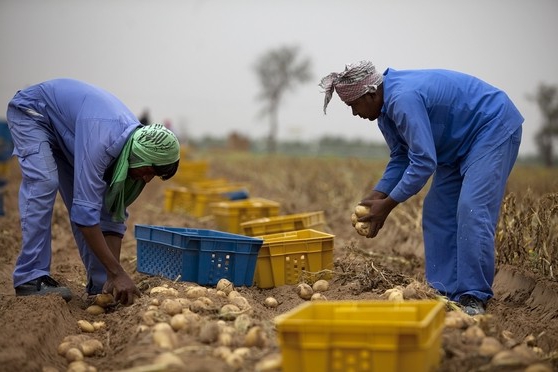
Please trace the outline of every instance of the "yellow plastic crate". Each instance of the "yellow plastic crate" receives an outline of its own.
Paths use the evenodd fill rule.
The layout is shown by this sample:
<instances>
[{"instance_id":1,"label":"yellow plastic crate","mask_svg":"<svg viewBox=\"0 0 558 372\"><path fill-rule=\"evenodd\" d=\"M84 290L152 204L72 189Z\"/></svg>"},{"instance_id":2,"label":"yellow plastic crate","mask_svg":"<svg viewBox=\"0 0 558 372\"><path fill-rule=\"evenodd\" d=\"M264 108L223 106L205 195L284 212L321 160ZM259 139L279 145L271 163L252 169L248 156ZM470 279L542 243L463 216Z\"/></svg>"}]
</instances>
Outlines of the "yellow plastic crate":
<instances>
[{"instance_id":1,"label":"yellow plastic crate","mask_svg":"<svg viewBox=\"0 0 558 372\"><path fill-rule=\"evenodd\" d=\"M322 231L325 227L325 217L323 211L316 211L296 214L284 215L272 217L267 217L241 223L242 234L249 236L257 236L307 229L312 229Z\"/></svg>"},{"instance_id":2,"label":"yellow plastic crate","mask_svg":"<svg viewBox=\"0 0 558 372\"><path fill-rule=\"evenodd\" d=\"M187 213L191 209L193 204L192 200L192 196L186 187L170 187L165 190L165 195L164 210L168 212L180 212Z\"/></svg>"},{"instance_id":3,"label":"yellow plastic crate","mask_svg":"<svg viewBox=\"0 0 558 372\"><path fill-rule=\"evenodd\" d=\"M193 187L190 189L192 206L188 211L188 213L195 217L202 217L211 215L211 209L210 207L211 203L230 200L232 194L237 193L248 195L248 189L244 184L238 183L230 183L217 186L205 187Z\"/></svg>"},{"instance_id":4,"label":"yellow plastic crate","mask_svg":"<svg viewBox=\"0 0 558 372\"><path fill-rule=\"evenodd\" d=\"M217 229L222 231L239 234L241 230L240 224L247 221L263 217L275 216L279 215L280 203L262 198L247 198L249 199L212 203L210 205L210 209L215 218Z\"/></svg>"},{"instance_id":5,"label":"yellow plastic crate","mask_svg":"<svg viewBox=\"0 0 558 372\"><path fill-rule=\"evenodd\" d=\"M190 161L181 161L178 169L175 175L171 179L175 183L184 186L191 182L196 181L204 180L208 178L209 165L207 161L201 160L196 161L192 160Z\"/></svg>"},{"instance_id":6,"label":"yellow plastic crate","mask_svg":"<svg viewBox=\"0 0 558 372\"><path fill-rule=\"evenodd\" d=\"M444 326L445 308L442 302L431 300L419 300L400 302L366 300L368 301L319 301L307 302L276 318L279 345L282 353L282 366L284 372L324 372L367 371L397 372L402 371L427 372L437 370L441 356L441 337Z\"/></svg>"},{"instance_id":7,"label":"yellow plastic crate","mask_svg":"<svg viewBox=\"0 0 558 372\"><path fill-rule=\"evenodd\" d=\"M311 277L305 277L311 281L330 278L331 274L311 275L324 270L333 270L333 259L334 235L310 229L301 230L260 236L264 241L258 255L254 280L255 285L260 288L269 288L299 283L304 272Z\"/></svg>"},{"instance_id":8,"label":"yellow plastic crate","mask_svg":"<svg viewBox=\"0 0 558 372\"><path fill-rule=\"evenodd\" d=\"M226 201L231 200L231 195L239 193L247 196L248 190L244 184L236 183L230 183L228 184L219 184L219 186L189 187L170 187L165 190L165 201L164 210L171 212L182 212L198 218L207 216L211 214L209 206L212 202Z\"/></svg>"}]
</instances>

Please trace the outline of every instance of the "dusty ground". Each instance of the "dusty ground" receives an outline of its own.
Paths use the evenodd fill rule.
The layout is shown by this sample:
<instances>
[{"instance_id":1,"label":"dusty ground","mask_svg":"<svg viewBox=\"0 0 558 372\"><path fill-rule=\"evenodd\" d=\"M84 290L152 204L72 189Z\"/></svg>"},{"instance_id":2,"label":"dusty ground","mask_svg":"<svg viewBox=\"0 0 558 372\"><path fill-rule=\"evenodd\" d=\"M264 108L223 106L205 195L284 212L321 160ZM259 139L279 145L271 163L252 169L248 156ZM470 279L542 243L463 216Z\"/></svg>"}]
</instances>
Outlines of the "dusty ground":
<instances>
[{"instance_id":1,"label":"dusty ground","mask_svg":"<svg viewBox=\"0 0 558 372\"><path fill-rule=\"evenodd\" d=\"M190 331L176 331L177 342L173 352L185 365L176 368L156 366L156 358L165 350L154 344L151 331L145 329L145 313L156 297L161 302L166 296L148 294L153 287L165 285L177 289L180 297L185 297L186 289L194 284L147 276L136 272L133 227L135 223L202 228L214 228L212 219L200 221L180 214L163 212L164 189L166 185L159 181L153 182L131 209L131 219L124 243L122 262L144 293L133 306L111 308L103 315L91 315L84 310L90 304L83 295L84 271L70 232L64 207L57 203L53 224L53 247L52 276L71 289L76 296L68 303L57 297L39 297L16 298L13 292L11 274L19 249L20 235L16 201L18 176L14 173L5 195L6 216L0 218L0 371L67 371L69 362L57 353L58 346L66 336L83 334L77 320L104 321L106 326L86 335L102 341L104 349L84 360L99 371L143 371L166 370L203 371L228 371L235 370L223 358L213 355L218 345L224 342L207 335L207 324L218 321L214 309L227 301L213 291L207 295L216 306L200 313L199 318ZM459 328L445 327L442 337L443 355L439 371L524 371L547 371L558 370L558 284L531 274L517 267L499 267L494 286L496 297L489 303L487 315ZM378 299L386 289L413 284L416 289L413 298L432 298L433 294L421 283L422 259L420 252L398 254L387 249L381 254L369 250L343 218L329 214L327 229L335 235L335 274L325 295L329 300L344 299ZM251 321L262 328L267 342L250 348L238 371L261 370L260 362L280 355L273 325L274 317L304 302L294 291L292 285L265 290L250 286L237 288L238 292L247 299L252 309ZM485 337L479 331L496 339L503 348L513 353L502 353L495 361L485 345L479 345ZM243 333L238 331L229 343L232 350L245 345ZM274 310L262 304L267 296L275 297L280 303ZM310 202L307 210L315 210ZM276 195L261 195L273 199ZM306 207L298 205L299 212ZM234 321L225 321L230 327Z\"/></svg>"}]
</instances>

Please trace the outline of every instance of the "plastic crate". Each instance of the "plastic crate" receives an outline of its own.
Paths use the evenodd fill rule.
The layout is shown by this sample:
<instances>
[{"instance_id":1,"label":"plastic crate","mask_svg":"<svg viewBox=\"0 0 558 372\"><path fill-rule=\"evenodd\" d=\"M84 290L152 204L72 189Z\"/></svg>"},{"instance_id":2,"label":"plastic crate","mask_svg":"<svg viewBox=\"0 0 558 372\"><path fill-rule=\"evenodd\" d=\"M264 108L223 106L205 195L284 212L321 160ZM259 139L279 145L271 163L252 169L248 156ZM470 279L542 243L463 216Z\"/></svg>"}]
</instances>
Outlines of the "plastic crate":
<instances>
[{"instance_id":1,"label":"plastic crate","mask_svg":"<svg viewBox=\"0 0 558 372\"><path fill-rule=\"evenodd\" d=\"M262 198L249 198L247 199L214 203L210 204L210 209L215 218L215 222L218 230L234 233L240 233L241 229L240 224L247 221L253 220L258 218L275 216L279 215L280 203Z\"/></svg>"},{"instance_id":2,"label":"plastic crate","mask_svg":"<svg viewBox=\"0 0 558 372\"><path fill-rule=\"evenodd\" d=\"M191 194L186 187L170 187L165 189L165 195L164 210L168 212L182 212L187 213L192 207L193 203Z\"/></svg>"},{"instance_id":3,"label":"plastic crate","mask_svg":"<svg viewBox=\"0 0 558 372\"><path fill-rule=\"evenodd\" d=\"M256 266L254 282L258 288L269 288L292 284L298 284L306 273L305 279L312 282L318 279L327 279L331 277L331 273L318 273L323 270L333 270L333 259L334 235L310 229L259 236L264 240L259 252Z\"/></svg>"},{"instance_id":4,"label":"plastic crate","mask_svg":"<svg viewBox=\"0 0 558 372\"><path fill-rule=\"evenodd\" d=\"M322 231L325 227L325 217L323 211L318 211L314 212L310 212L295 214L267 217L241 223L241 233L248 236L257 236L307 229L312 229Z\"/></svg>"},{"instance_id":5,"label":"plastic crate","mask_svg":"<svg viewBox=\"0 0 558 372\"><path fill-rule=\"evenodd\" d=\"M176 173L171 179L174 183L184 186L191 182L203 180L207 179L207 175L209 170L209 165L207 161L201 160L193 160L189 161L181 161L179 165L178 169Z\"/></svg>"},{"instance_id":6,"label":"plastic crate","mask_svg":"<svg viewBox=\"0 0 558 372\"><path fill-rule=\"evenodd\" d=\"M445 308L442 302L431 300L419 300L399 302L369 300L365 301L325 301L307 302L276 318L279 345L282 353L282 364L284 372L298 371L303 372L324 371L322 372L369 371L395 372L400 371L426 372L437 370L441 356L441 338L444 326Z\"/></svg>"},{"instance_id":7,"label":"plastic crate","mask_svg":"<svg viewBox=\"0 0 558 372\"><path fill-rule=\"evenodd\" d=\"M220 185L187 187L182 186L166 188L165 193L165 199L164 210L172 212L182 212L198 218L204 217L211 214L209 206L212 203L222 201L244 199L248 198L249 193L244 184L234 183L224 183Z\"/></svg>"},{"instance_id":8,"label":"plastic crate","mask_svg":"<svg viewBox=\"0 0 558 372\"><path fill-rule=\"evenodd\" d=\"M244 184L238 183L229 183L227 184L212 186L202 186L204 187L194 186L189 189L191 194L191 207L188 211L188 213L195 217L202 217L211 215L211 211L210 204L213 203L223 201L247 199L250 196L247 188Z\"/></svg>"},{"instance_id":9,"label":"plastic crate","mask_svg":"<svg viewBox=\"0 0 558 372\"><path fill-rule=\"evenodd\" d=\"M252 286L258 253L263 241L262 239L210 230L161 226L141 225L135 225L135 237L137 241L137 271L146 274L162 276L172 280L195 282L201 285L215 285L222 278L226 278L238 286Z\"/></svg>"}]
</instances>

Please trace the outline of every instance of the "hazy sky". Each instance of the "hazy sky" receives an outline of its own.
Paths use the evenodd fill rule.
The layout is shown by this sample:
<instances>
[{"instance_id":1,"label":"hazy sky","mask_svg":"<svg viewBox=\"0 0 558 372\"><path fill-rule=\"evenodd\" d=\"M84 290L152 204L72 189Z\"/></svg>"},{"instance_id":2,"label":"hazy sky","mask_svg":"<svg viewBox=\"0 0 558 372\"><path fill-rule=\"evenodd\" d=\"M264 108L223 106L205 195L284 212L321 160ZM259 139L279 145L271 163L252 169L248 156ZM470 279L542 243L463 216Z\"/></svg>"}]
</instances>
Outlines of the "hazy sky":
<instances>
[{"instance_id":1,"label":"hazy sky","mask_svg":"<svg viewBox=\"0 0 558 372\"><path fill-rule=\"evenodd\" d=\"M299 46L302 57L311 58L314 80L288 93L279 115L279 137L284 139L314 140L325 135L384 141L375 123L352 117L349 109L335 95L325 117L322 111L323 97L318 84L322 76L334 71L341 71L346 63L367 59L375 63L378 69L449 68L473 74L505 90L514 101L526 119L521 154L535 153L533 137L540 126L541 118L537 106L526 98L528 94L534 94L539 83L558 84L558 0L385 0L204 0L0 0L0 100L4 107L18 89L50 78L69 77L84 80L103 87L117 95L137 114L148 108L154 121L170 120L179 136L225 135L234 130L255 139L268 134L268 121L258 116L260 105L256 98L260 88L253 67L259 57L270 49L285 46ZM0 113L5 118L5 107Z\"/></svg>"}]
</instances>

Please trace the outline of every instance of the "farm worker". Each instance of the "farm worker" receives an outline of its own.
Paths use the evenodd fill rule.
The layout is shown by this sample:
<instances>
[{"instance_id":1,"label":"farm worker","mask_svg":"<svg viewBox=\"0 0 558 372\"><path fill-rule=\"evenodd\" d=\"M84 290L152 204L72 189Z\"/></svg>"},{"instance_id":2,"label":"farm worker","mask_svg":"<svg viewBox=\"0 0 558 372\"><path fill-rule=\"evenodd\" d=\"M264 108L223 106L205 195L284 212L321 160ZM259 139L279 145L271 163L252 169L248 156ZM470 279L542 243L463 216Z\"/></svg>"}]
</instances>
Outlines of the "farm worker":
<instances>
[{"instance_id":1,"label":"farm worker","mask_svg":"<svg viewBox=\"0 0 558 372\"><path fill-rule=\"evenodd\" d=\"M14 153L18 158L22 176L19 194L19 206L22 234L22 249L15 265L13 279L16 295L20 296L58 293L68 302L72 297L71 291L57 283L50 275L51 251L51 222L55 200L58 190L68 211L72 229L87 275L86 292L91 296L102 292L114 294L115 300L129 305L140 293L133 281L120 264L120 252L122 239L126 230L127 208L136 198L155 175L166 181L177 172L180 155L179 143L175 135L161 124L142 126L134 114L117 98L107 91L80 81L69 79L54 79L18 91L8 106L7 117L14 144Z\"/></svg>"},{"instance_id":2,"label":"farm worker","mask_svg":"<svg viewBox=\"0 0 558 372\"><path fill-rule=\"evenodd\" d=\"M465 313L470 315L483 314L488 300L493 296L492 286L495 272L494 244L495 231L507 180L517 157L521 138L523 117L504 92L472 76L458 72L438 69L424 70L396 70L389 67L382 75L369 60L347 65L343 72L330 74L322 79L320 85L325 91L324 113L334 91L352 110L353 115L369 120L376 120L390 150L390 158L382 177L360 203L370 208L370 213L358 220L371 223L368 238L375 238L393 208L418 193L432 176L431 186L424 200L422 221L425 252L426 279L433 288L460 304Z\"/></svg>"}]
</instances>

